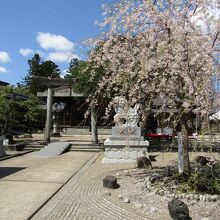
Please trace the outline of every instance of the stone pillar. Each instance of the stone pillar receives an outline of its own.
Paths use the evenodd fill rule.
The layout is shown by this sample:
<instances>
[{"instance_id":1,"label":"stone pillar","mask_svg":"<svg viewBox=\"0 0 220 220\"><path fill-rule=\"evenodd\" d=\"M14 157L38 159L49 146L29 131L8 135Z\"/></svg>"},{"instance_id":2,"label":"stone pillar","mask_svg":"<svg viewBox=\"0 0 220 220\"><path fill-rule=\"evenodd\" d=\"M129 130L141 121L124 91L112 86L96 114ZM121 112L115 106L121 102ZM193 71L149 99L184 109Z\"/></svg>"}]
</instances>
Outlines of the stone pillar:
<instances>
[{"instance_id":1,"label":"stone pillar","mask_svg":"<svg viewBox=\"0 0 220 220\"><path fill-rule=\"evenodd\" d=\"M53 93L53 89L50 87L48 87L47 102L46 117L45 131L44 140L45 142L49 142L50 141L51 125L52 109L52 103Z\"/></svg>"},{"instance_id":2,"label":"stone pillar","mask_svg":"<svg viewBox=\"0 0 220 220\"><path fill-rule=\"evenodd\" d=\"M183 147L182 138L183 140L182 133L180 132L178 132L178 168L179 174L182 174L184 169L183 153Z\"/></svg>"},{"instance_id":3,"label":"stone pillar","mask_svg":"<svg viewBox=\"0 0 220 220\"><path fill-rule=\"evenodd\" d=\"M95 109L95 106L92 102L91 107L91 129L92 139L92 143L98 144L98 136L97 121L97 117Z\"/></svg>"}]
</instances>

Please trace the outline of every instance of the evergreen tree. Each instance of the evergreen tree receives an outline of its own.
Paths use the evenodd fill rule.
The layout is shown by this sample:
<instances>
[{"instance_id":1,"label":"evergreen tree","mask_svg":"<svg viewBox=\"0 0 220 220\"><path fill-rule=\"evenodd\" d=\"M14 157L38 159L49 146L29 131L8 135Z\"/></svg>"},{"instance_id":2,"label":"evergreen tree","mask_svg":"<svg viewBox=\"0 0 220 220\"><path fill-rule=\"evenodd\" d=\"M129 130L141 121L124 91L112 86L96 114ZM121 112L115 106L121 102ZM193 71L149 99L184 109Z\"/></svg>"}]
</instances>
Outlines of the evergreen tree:
<instances>
[{"instance_id":1,"label":"evergreen tree","mask_svg":"<svg viewBox=\"0 0 220 220\"><path fill-rule=\"evenodd\" d=\"M46 86L39 85L36 79L33 79L32 76L50 77L53 78L60 78L60 71L58 65L51 61L43 61L39 55L40 54L35 54L32 59L28 60L29 68L28 73L26 77L24 77L23 82L19 85L26 88L33 94L37 94L37 92L44 91L46 88Z\"/></svg>"},{"instance_id":2,"label":"evergreen tree","mask_svg":"<svg viewBox=\"0 0 220 220\"><path fill-rule=\"evenodd\" d=\"M0 128L2 132L0 133L5 134L11 129L16 129L14 130L24 131L31 130L33 127L33 123L36 122L39 118L40 113L39 104L37 97L34 95L29 93L28 91L23 88L18 88L20 87L15 88L11 86L6 86L8 87L0 87Z\"/></svg>"}]
</instances>

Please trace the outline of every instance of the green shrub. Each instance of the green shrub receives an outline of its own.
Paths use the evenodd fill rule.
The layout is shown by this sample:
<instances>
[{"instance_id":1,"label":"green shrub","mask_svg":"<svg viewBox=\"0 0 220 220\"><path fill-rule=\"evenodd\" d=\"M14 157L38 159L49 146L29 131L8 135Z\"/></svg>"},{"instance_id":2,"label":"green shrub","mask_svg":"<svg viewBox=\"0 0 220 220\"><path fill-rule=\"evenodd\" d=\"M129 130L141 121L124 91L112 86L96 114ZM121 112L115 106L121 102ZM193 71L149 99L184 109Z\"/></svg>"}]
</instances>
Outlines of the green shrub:
<instances>
[{"instance_id":1,"label":"green shrub","mask_svg":"<svg viewBox=\"0 0 220 220\"><path fill-rule=\"evenodd\" d=\"M194 171L190 176L187 182L188 186L194 191L200 193L218 194L220 194L220 179L212 174L212 173L207 174L199 171Z\"/></svg>"}]
</instances>

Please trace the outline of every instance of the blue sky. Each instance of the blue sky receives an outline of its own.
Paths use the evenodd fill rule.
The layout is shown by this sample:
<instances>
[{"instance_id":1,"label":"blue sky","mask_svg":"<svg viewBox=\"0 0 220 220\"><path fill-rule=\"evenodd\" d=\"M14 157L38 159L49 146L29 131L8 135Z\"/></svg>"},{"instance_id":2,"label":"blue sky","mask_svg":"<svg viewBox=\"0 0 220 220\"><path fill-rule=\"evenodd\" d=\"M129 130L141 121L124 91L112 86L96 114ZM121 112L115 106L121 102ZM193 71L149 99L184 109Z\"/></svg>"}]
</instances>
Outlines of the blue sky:
<instances>
[{"instance_id":1,"label":"blue sky","mask_svg":"<svg viewBox=\"0 0 220 220\"><path fill-rule=\"evenodd\" d=\"M96 36L100 31L99 27L94 24L96 20L102 20L102 14L101 5L107 3L111 2L111 0L1 0L0 5L0 80L15 84L21 80L27 73L28 69L27 61L32 57L35 52L39 52L44 60L50 59L60 66L61 71L65 70L68 66L68 60L70 56L81 57L85 57L85 53L78 49L78 45L84 40Z\"/></svg>"}]
</instances>

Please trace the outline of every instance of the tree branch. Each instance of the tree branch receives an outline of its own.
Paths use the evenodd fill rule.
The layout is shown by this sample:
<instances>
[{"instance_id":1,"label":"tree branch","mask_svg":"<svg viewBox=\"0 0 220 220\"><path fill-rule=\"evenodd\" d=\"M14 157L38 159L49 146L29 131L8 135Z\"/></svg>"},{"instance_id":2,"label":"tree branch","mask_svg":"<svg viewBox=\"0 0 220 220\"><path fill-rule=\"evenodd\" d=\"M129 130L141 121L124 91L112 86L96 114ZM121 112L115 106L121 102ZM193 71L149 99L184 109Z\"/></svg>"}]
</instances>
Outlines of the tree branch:
<instances>
[{"instance_id":1,"label":"tree branch","mask_svg":"<svg viewBox=\"0 0 220 220\"><path fill-rule=\"evenodd\" d=\"M212 46L212 49L214 47L217 40L218 39L219 31L218 31L214 39Z\"/></svg>"}]
</instances>

